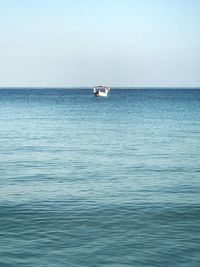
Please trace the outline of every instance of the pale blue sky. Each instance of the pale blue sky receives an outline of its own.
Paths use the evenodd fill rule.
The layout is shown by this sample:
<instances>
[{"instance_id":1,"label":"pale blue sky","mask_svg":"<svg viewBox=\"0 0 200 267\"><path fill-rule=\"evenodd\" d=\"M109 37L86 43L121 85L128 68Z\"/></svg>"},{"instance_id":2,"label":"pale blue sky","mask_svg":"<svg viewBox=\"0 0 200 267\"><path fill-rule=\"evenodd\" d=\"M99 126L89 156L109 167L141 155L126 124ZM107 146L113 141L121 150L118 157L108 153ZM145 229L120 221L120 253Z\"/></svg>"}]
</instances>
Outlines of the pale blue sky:
<instances>
[{"instance_id":1,"label":"pale blue sky","mask_svg":"<svg viewBox=\"0 0 200 267\"><path fill-rule=\"evenodd\" d=\"M107 84L111 86L154 87L200 87L200 0L194 0L0 0L0 86L17 87L23 86L38 87L61 87L92 86L96 84Z\"/></svg>"}]
</instances>

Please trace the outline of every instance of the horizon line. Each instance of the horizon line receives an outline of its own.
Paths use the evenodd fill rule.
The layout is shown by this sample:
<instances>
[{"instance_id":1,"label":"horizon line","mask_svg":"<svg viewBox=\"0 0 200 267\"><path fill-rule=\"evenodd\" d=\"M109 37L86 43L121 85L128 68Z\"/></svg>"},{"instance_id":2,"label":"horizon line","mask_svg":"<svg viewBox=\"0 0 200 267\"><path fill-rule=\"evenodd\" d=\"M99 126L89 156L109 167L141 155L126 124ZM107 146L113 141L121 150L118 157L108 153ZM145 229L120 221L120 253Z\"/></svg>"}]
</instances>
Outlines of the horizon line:
<instances>
[{"instance_id":1,"label":"horizon line","mask_svg":"<svg viewBox=\"0 0 200 267\"><path fill-rule=\"evenodd\" d=\"M0 86L0 90L3 89L92 89L93 87L92 85L91 87L89 86L52 86ZM200 89L200 86L162 86L109 86L110 88L115 89Z\"/></svg>"}]
</instances>

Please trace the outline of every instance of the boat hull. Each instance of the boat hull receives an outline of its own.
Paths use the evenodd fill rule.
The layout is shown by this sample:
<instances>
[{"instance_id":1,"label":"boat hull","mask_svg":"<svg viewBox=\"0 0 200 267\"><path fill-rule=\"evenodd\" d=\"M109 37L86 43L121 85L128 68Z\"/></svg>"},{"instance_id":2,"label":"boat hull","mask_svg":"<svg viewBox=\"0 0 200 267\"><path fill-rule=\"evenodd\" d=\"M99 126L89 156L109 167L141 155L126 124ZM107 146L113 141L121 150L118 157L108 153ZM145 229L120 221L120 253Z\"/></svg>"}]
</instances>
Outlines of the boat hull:
<instances>
[{"instance_id":1,"label":"boat hull","mask_svg":"<svg viewBox=\"0 0 200 267\"><path fill-rule=\"evenodd\" d=\"M95 97L107 97L108 94L110 90L110 88L106 86L94 86L93 91Z\"/></svg>"},{"instance_id":2,"label":"boat hull","mask_svg":"<svg viewBox=\"0 0 200 267\"><path fill-rule=\"evenodd\" d=\"M96 97L107 97L107 93L101 92L95 92L94 95Z\"/></svg>"}]
</instances>

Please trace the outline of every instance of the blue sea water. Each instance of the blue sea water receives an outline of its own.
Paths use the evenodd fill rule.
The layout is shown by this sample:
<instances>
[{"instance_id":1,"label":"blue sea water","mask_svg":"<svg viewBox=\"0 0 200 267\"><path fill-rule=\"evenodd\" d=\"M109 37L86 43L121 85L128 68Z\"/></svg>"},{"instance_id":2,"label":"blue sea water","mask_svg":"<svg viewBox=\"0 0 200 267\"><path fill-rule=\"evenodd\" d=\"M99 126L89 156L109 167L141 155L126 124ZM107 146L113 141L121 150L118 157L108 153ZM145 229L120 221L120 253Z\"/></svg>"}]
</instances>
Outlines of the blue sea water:
<instances>
[{"instance_id":1,"label":"blue sea water","mask_svg":"<svg viewBox=\"0 0 200 267\"><path fill-rule=\"evenodd\" d=\"M101 266L172 267L200 267L200 90L196 89L112 89L108 98L94 98L90 89L0 89L0 267L38 267L87 266L97 267Z\"/></svg>"}]
</instances>

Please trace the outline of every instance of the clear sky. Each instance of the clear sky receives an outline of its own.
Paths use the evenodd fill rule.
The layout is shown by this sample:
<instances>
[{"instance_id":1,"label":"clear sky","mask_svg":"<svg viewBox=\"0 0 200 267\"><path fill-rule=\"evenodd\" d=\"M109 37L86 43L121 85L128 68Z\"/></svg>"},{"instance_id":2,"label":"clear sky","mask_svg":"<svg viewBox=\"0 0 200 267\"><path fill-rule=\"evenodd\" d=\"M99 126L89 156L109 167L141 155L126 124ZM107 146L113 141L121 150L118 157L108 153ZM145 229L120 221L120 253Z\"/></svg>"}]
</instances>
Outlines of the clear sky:
<instances>
[{"instance_id":1,"label":"clear sky","mask_svg":"<svg viewBox=\"0 0 200 267\"><path fill-rule=\"evenodd\" d=\"M200 0L0 0L0 87L21 87L19 86L42 87L75 87L79 86L90 87L96 84L106 84L111 86L156 87L200 87Z\"/></svg>"}]
</instances>

